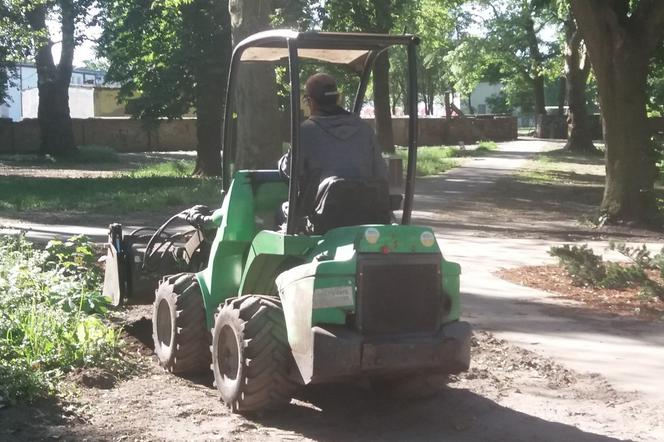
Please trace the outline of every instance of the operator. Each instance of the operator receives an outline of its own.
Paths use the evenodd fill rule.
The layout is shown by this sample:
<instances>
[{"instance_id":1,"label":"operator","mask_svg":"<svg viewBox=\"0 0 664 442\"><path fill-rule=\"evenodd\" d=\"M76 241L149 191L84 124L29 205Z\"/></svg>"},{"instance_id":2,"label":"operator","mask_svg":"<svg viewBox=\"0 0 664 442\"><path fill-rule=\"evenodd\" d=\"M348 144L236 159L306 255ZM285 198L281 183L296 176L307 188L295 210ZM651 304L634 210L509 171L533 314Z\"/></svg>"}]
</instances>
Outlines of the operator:
<instances>
[{"instance_id":1,"label":"operator","mask_svg":"<svg viewBox=\"0 0 664 442\"><path fill-rule=\"evenodd\" d=\"M310 110L310 117L302 123L300 129L300 152L303 169L301 173L305 182L309 181L309 185L317 186L328 177L336 177L348 179L365 179L384 180L387 184L387 171L375 133L372 127L358 116L347 111L338 105L339 94L336 81L332 76L324 73L317 73L308 78L305 84L304 99ZM289 154L285 154L279 162L279 170L286 176L290 176Z\"/></svg>"},{"instance_id":2,"label":"operator","mask_svg":"<svg viewBox=\"0 0 664 442\"><path fill-rule=\"evenodd\" d=\"M319 207L320 201L324 200L330 185L337 179L347 179L379 182L387 190L388 186L386 166L373 128L356 115L349 112L338 105L339 96L336 80L330 75L323 73L317 73L308 78L305 84L304 99L310 110L310 117L300 125L300 145L299 154L301 163L299 200L303 207ZM290 177L290 156L288 152L279 160L279 170L285 177ZM288 203L284 203L277 214L277 224L284 230L288 211ZM307 222L308 230L313 228L311 223ZM370 207L365 208L371 212Z\"/></svg>"}]
</instances>

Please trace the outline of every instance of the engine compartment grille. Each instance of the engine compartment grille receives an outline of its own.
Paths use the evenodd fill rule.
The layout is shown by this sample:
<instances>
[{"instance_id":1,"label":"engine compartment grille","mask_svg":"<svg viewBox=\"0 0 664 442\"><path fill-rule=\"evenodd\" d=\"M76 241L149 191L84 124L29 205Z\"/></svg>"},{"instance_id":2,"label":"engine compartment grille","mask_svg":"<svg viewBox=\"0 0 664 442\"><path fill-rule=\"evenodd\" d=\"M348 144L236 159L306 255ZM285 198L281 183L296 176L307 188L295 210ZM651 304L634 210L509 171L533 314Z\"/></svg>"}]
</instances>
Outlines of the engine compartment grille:
<instances>
[{"instance_id":1,"label":"engine compartment grille","mask_svg":"<svg viewBox=\"0 0 664 442\"><path fill-rule=\"evenodd\" d=\"M386 335L420 333L434 333L439 330L442 311L440 258L439 254L394 254L390 255L364 254L358 256L357 303L356 327L365 335Z\"/></svg>"}]
</instances>

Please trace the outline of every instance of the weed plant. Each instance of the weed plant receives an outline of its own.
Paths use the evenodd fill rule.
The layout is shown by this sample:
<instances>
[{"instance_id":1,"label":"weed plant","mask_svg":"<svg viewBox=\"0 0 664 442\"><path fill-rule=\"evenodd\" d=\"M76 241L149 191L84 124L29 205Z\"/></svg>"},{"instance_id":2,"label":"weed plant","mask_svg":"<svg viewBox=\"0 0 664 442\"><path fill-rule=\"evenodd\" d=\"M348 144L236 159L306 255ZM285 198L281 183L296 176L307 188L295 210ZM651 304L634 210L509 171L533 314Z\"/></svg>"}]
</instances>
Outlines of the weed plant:
<instances>
[{"instance_id":1,"label":"weed plant","mask_svg":"<svg viewBox=\"0 0 664 442\"><path fill-rule=\"evenodd\" d=\"M93 247L83 236L75 237L66 242L51 241L44 250L38 249L21 237L0 237L0 402L28 402L36 398L54 393L60 381L66 373L77 367L102 367L116 371L121 365L119 355L120 342L118 330L108 325L104 320L109 302L100 294L101 272L96 265Z\"/></svg>"}]
</instances>

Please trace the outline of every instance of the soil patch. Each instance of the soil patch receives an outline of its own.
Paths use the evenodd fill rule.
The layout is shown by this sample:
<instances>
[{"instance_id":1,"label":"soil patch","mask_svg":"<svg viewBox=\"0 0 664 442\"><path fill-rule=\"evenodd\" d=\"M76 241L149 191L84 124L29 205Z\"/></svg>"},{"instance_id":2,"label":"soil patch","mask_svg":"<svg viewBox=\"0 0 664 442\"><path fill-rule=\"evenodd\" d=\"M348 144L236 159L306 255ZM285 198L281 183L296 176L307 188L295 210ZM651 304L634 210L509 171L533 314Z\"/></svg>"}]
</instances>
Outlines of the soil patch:
<instances>
[{"instance_id":1,"label":"soil patch","mask_svg":"<svg viewBox=\"0 0 664 442\"><path fill-rule=\"evenodd\" d=\"M344 441L387 440L521 441L613 441L627 438L637 440L656 440L664 428L660 410L662 404L646 405L633 395L616 391L599 375L576 373L551 359L509 344L485 332L477 332L472 343L472 367L469 372L453 377L440 395L424 400L387 399L362 384L324 385L305 389L286 407L279 411L246 417L232 414L220 401L210 378L184 379L162 371L148 349L132 354L145 369L108 390L80 387L75 399L26 407L9 407L9 412L0 411L1 428L0 437L18 441L51 438L67 440L224 440L245 441L300 440ZM145 326L143 314L129 313L139 324L135 329L141 334ZM136 339L131 345L140 346L141 339Z\"/></svg>"},{"instance_id":2,"label":"soil patch","mask_svg":"<svg viewBox=\"0 0 664 442\"><path fill-rule=\"evenodd\" d=\"M572 279L564 269L557 265L544 265L540 266L528 266L509 269L502 269L494 273L499 277L514 283L546 291L558 297L582 302L588 308L602 312L625 316L632 316L647 320L664 320L664 302L656 297L644 297L640 296L638 287L632 287L624 289L606 289L576 285ZM656 272L646 271L652 279L658 279Z\"/></svg>"}]
</instances>

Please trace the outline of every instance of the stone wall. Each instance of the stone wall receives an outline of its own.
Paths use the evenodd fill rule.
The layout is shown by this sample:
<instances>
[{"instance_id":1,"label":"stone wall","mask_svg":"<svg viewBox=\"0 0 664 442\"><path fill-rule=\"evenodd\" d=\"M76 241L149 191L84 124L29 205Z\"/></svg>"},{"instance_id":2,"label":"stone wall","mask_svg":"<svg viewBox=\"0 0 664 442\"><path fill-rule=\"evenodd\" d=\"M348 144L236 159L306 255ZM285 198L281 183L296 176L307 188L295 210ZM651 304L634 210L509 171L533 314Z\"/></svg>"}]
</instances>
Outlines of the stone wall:
<instances>
[{"instance_id":1,"label":"stone wall","mask_svg":"<svg viewBox=\"0 0 664 442\"><path fill-rule=\"evenodd\" d=\"M196 150L196 119L164 120L155 125L149 126L140 121L124 118L92 118L90 119L72 119L76 144L81 145L101 145L110 147L120 152ZM481 140L505 141L517 138L517 119L512 117L489 117L485 118L454 118L449 120L437 118L420 118L419 123L418 145L428 145L455 144L462 142L469 144ZM25 119L19 122L13 122L7 119L0 119L0 153L11 153L36 152L39 148L39 127L36 119ZM408 118L404 117L393 118L393 127L396 145L407 145Z\"/></svg>"},{"instance_id":2,"label":"stone wall","mask_svg":"<svg viewBox=\"0 0 664 442\"><path fill-rule=\"evenodd\" d=\"M535 137L542 138L566 139L565 127L561 127L562 122L567 118L555 115L540 116L535 133ZM588 117L592 135L594 140L603 140L603 135L602 120L600 114L593 114ZM664 134L664 117L653 117L649 119L649 123L652 133L657 133ZM544 117L544 122L541 118Z\"/></svg>"}]
</instances>

